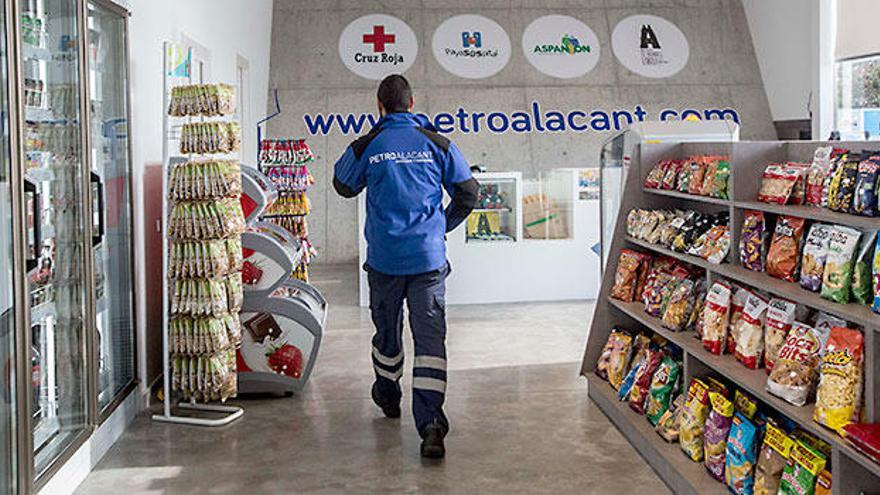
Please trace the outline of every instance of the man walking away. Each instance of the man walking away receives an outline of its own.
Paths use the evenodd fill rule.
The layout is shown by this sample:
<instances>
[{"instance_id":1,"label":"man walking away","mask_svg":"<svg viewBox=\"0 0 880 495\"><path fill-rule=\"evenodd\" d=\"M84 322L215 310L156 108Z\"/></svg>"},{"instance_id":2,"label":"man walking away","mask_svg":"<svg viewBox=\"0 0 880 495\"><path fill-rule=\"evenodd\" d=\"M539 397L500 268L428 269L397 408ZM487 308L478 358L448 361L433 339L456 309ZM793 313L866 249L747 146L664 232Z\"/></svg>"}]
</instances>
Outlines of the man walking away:
<instances>
[{"instance_id":1,"label":"man walking away","mask_svg":"<svg viewBox=\"0 0 880 495\"><path fill-rule=\"evenodd\" d=\"M380 83L377 96L380 119L368 133L350 144L335 165L334 188L343 197L352 198L366 188L367 198L365 235L368 245L365 269L368 273L371 315L376 331L372 341L372 356L375 378L371 393L374 401L388 418L400 417L401 388L399 384L404 362L402 339L404 299L407 303L414 344L412 409L417 429L422 439L421 452L422 457L440 458L445 455L444 438L450 428L443 410L447 378L446 361L445 280L451 270L446 258L445 235L463 222L475 206L479 187L458 147L437 132L425 117L412 114L414 99L408 80L399 75L390 75ZM444 188L452 198L445 211L442 204Z\"/></svg>"}]
</instances>

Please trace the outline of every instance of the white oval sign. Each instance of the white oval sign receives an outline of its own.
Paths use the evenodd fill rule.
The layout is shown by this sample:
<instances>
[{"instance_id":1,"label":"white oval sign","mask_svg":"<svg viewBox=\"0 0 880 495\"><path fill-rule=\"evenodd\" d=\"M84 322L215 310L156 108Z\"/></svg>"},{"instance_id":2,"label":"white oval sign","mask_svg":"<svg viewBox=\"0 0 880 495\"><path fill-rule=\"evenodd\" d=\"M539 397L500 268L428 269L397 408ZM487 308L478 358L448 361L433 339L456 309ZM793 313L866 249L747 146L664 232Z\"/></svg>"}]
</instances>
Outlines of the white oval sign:
<instances>
[{"instance_id":1,"label":"white oval sign","mask_svg":"<svg viewBox=\"0 0 880 495\"><path fill-rule=\"evenodd\" d=\"M458 15L445 20L434 32L432 46L435 59L445 69L451 73L460 77L474 79L490 77L504 68L510 59L511 45L508 35L500 25L491 19L478 15Z\"/></svg>"},{"instance_id":2,"label":"white oval sign","mask_svg":"<svg viewBox=\"0 0 880 495\"><path fill-rule=\"evenodd\" d=\"M523 34L522 45L526 58L535 68L544 73L557 78L573 78L583 76L592 70L599 61L600 53L599 41L595 33L584 23L574 17L558 15L549 15L538 18L528 25Z\"/></svg>"},{"instance_id":3,"label":"white oval sign","mask_svg":"<svg viewBox=\"0 0 880 495\"><path fill-rule=\"evenodd\" d=\"M612 48L615 55L622 65L634 73L651 78L664 78L674 75L685 67L689 58L689 45L687 39L679 28L665 19L651 15L634 15L621 20L612 32Z\"/></svg>"},{"instance_id":4,"label":"white oval sign","mask_svg":"<svg viewBox=\"0 0 880 495\"><path fill-rule=\"evenodd\" d=\"M345 65L354 73L364 78L377 80L391 74L403 73L411 67L418 53L418 43L415 33L405 22L395 17L381 14L373 14L358 18L352 22L343 30L339 40L339 55Z\"/></svg>"}]
</instances>

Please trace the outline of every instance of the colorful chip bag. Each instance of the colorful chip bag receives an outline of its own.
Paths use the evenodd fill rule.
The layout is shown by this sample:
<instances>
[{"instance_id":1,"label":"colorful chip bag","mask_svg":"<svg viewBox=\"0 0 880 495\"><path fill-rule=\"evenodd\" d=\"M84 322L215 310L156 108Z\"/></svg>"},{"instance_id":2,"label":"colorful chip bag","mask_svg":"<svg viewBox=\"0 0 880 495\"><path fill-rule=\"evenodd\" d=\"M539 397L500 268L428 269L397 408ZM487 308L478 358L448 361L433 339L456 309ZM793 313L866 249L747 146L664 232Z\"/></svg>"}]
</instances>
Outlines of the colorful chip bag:
<instances>
[{"instance_id":1,"label":"colorful chip bag","mask_svg":"<svg viewBox=\"0 0 880 495\"><path fill-rule=\"evenodd\" d=\"M818 475L824 468L826 464L826 458L819 452L801 442L796 442L792 449L789 460L783 472L779 488L778 495L814 495L815 486Z\"/></svg>"},{"instance_id":2,"label":"colorful chip bag","mask_svg":"<svg viewBox=\"0 0 880 495\"><path fill-rule=\"evenodd\" d=\"M832 495L832 473L826 468L820 472L818 477L817 477L815 490L813 495Z\"/></svg>"},{"instance_id":3,"label":"colorful chip bag","mask_svg":"<svg viewBox=\"0 0 880 495\"><path fill-rule=\"evenodd\" d=\"M847 227L834 226L830 235L828 253L823 278L823 282L821 290L821 297L844 304L849 302L852 273L853 258L862 232Z\"/></svg>"},{"instance_id":4,"label":"colorful chip bag","mask_svg":"<svg viewBox=\"0 0 880 495\"><path fill-rule=\"evenodd\" d=\"M817 223L812 225L810 229L804 245L800 278L800 285L805 289L815 292L819 292L821 288L828 251L829 241L832 228L827 225Z\"/></svg>"},{"instance_id":5,"label":"colorful chip bag","mask_svg":"<svg viewBox=\"0 0 880 495\"><path fill-rule=\"evenodd\" d=\"M704 465L712 477L719 481L724 481L725 462L728 437L732 423L734 412L733 403L720 393L709 392L711 408L703 430L703 441L705 456Z\"/></svg>"},{"instance_id":6,"label":"colorful chip bag","mask_svg":"<svg viewBox=\"0 0 880 495\"><path fill-rule=\"evenodd\" d=\"M780 298L774 298L769 301L765 320L764 335L765 342L764 357L764 364L768 373L772 370L779 352L794 321L797 308L796 303Z\"/></svg>"},{"instance_id":7,"label":"colorful chip bag","mask_svg":"<svg viewBox=\"0 0 880 495\"><path fill-rule=\"evenodd\" d=\"M880 236L878 234L873 257L872 274L873 302L871 306L872 311L880 314Z\"/></svg>"},{"instance_id":8,"label":"colorful chip bag","mask_svg":"<svg viewBox=\"0 0 880 495\"><path fill-rule=\"evenodd\" d=\"M628 302L632 302L634 299L639 276L639 271L644 255L635 251L628 249L623 249L620 255L615 276L615 282L610 294L613 298Z\"/></svg>"},{"instance_id":9,"label":"colorful chip bag","mask_svg":"<svg viewBox=\"0 0 880 495\"><path fill-rule=\"evenodd\" d=\"M769 304L763 297L750 292L737 325L735 348L735 358L748 368L756 369L760 366L764 348L764 338L763 331L765 315Z\"/></svg>"},{"instance_id":10,"label":"colorful chip bag","mask_svg":"<svg viewBox=\"0 0 880 495\"><path fill-rule=\"evenodd\" d=\"M740 245L740 259L742 266L751 270L761 272L765 271L766 258L767 254L767 245L766 241L768 237L764 214L759 211L745 211L744 218L741 234Z\"/></svg>"},{"instance_id":11,"label":"colorful chip bag","mask_svg":"<svg viewBox=\"0 0 880 495\"><path fill-rule=\"evenodd\" d=\"M833 327L829 336L821 360L820 375L813 418L816 422L841 433L846 425L859 419L863 373L864 340L861 331L847 328Z\"/></svg>"},{"instance_id":12,"label":"colorful chip bag","mask_svg":"<svg viewBox=\"0 0 880 495\"><path fill-rule=\"evenodd\" d=\"M732 492L738 495L752 495L754 484L754 469L756 458L756 444L758 440L758 429L751 421L738 411L734 416L727 441L726 452L726 462L724 474L725 483Z\"/></svg>"},{"instance_id":13,"label":"colorful chip bag","mask_svg":"<svg viewBox=\"0 0 880 495\"><path fill-rule=\"evenodd\" d=\"M852 276L851 289L852 299L858 303L864 305L869 305L873 300L874 293L872 275L872 266L877 233L874 232L869 235L863 236L856 258Z\"/></svg>"},{"instance_id":14,"label":"colorful chip bag","mask_svg":"<svg viewBox=\"0 0 880 495\"><path fill-rule=\"evenodd\" d=\"M701 462L704 458L703 431L710 407L709 396L709 385L701 379L693 378L688 389L686 399L679 417L679 440L682 451L695 462Z\"/></svg>"},{"instance_id":15,"label":"colorful chip bag","mask_svg":"<svg viewBox=\"0 0 880 495\"><path fill-rule=\"evenodd\" d=\"M796 183L802 173L798 170L781 164L771 164L766 167L763 173L761 186L758 196L758 201L767 203L784 204L788 202Z\"/></svg>"},{"instance_id":16,"label":"colorful chip bag","mask_svg":"<svg viewBox=\"0 0 880 495\"><path fill-rule=\"evenodd\" d=\"M677 331L682 330L687 322L693 308L694 292L694 282L689 279L685 279L669 284L670 292L669 296L662 306L663 317L662 318L662 325L666 328Z\"/></svg>"},{"instance_id":17,"label":"colorful chip bag","mask_svg":"<svg viewBox=\"0 0 880 495\"><path fill-rule=\"evenodd\" d=\"M731 288L723 282L715 282L710 288L707 294L702 316L703 346L711 353L720 355L726 342L731 296Z\"/></svg>"},{"instance_id":18,"label":"colorful chip bag","mask_svg":"<svg viewBox=\"0 0 880 495\"><path fill-rule=\"evenodd\" d=\"M648 420L652 425L656 425L662 415L668 410L674 390L678 388L678 382L681 371L681 364L669 356L665 356L653 376L650 385L649 393L646 399L645 410L645 414Z\"/></svg>"},{"instance_id":19,"label":"colorful chip bag","mask_svg":"<svg viewBox=\"0 0 880 495\"><path fill-rule=\"evenodd\" d=\"M876 216L877 212L877 192L876 188L878 180L880 177L880 157L876 156L872 156L859 163L856 187L850 211L851 213L864 216Z\"/></svg>"},{"instance_id":20,"label":"colorful chip bag","mask_svg":"<svg viewBox=\"0 0 880 495\"><path fill-rule=\"evenodd\" d=\"M754 495L776 495L783 472L787 464L794 441L781 429L771 422L767 423L763 444L756 465L755 474Z\"/></svg>"},{"instance_id":21,"label":"colorful chip bag","mask_svg":"<svg viewBox=\"0 0 880 495\"><path fill-rule=\"evenodd\" d=\"M835 192L833 200L829 196L829 209L841 212L849 212L853 203L857 183L860 159L860 155L852 154L846 160L838 170L838 174Z\"/></svg>"},{"instance_id":22,"label":"colorful chip bag","mask_svg":"<svg viewBox=\"0 0 880 495\"><path fill-rule=\"evenodd\" d=\"M800 259L800 248L805 222L803 218L786 216L780 216L775 227L773 239L768 252L767 265L767 273L771 276L791 282L796 281L795 277Z\"/></svg>"},{"instance_id":23,"label":"colorful chip bag","mask_svg":"<svg viewBox=\"0 0 880 495\"><path fill-rule=\"evenodd\" d=\"M618 328L614 328L611 332L597 362L596 371L597 376L610 382L615 389L619 388L620 382L618 381L616 386L611 381L611 377L618 375L620 367L625 368L628 362L630 352L632 348L633 337L628 331Z\"/></svg>"},{"instance_id":24,"label":"colorful chip bag","mask_svg":"<svg viewBox=\"0 0 880 495\"><path fill-rule=\"evenodd\" d=\"M685 394L679 394L674 400L667 411L661 416L656 425L655 430L664 440L671 443L678 442L679 438L680 420L680 416L683 406L685 398Z\"/></svg>"},{"instance_id":25,"label":"colorful chip bag","mask_svg":"<svg viewBox=\"0 0 880 495\"><path fill-rule=\"evenodd\" d=\"M646 354L645 362L636 374L630 391L629 402L630 408L640 414L644 414L645 403L649 392L651 381L656 370L659 366L663 358L663 352L658 349L649 349Z\"/></svg>"},{"instance_id":26,"label":"colorful chip bag","mask_svg":"<svg viewBox=\"0 0 880 495\"><path fill-rule=\"evenodd\" d=\"M816 329L799 322L794 322L779 353L767 382L767 391L797 406L802 406L806 403L815 382L817 368L822 347L822 340Z\"/></svg>"}]
</instances>

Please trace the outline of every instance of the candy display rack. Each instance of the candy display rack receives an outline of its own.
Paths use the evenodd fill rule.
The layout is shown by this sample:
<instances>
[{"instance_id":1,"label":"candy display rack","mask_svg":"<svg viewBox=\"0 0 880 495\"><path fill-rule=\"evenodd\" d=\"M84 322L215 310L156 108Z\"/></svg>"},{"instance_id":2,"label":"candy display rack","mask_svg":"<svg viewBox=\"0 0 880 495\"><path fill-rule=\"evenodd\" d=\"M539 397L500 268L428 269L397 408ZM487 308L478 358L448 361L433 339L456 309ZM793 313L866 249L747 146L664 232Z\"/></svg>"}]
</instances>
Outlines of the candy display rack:
<instances>
[{"instance_id":1,"label":"candy display rack","mask_svg":"<svg viewBox=\"0 0 880 495\"><path fill-rule=\"evenodd\" d=\"M693 462L682 453L678 444L665 442L646 420L617 399L617 391L595 374L596 364L612 328L616 326L660 335L683 350L683 384L689 384L692 378L714 373L756 398L764 409L784 416L832 446L833 490L835 494L870 492L880 487L880 465L854 449L837 433L813 421L813 401L799 408L766 392L767 375L765 369L749 370L730 355L715 355L707 352L691 332L674 332L663 327L660 319L646 314L642 302L631 303L609 298L621 249L628 248L655 255L662 254L705 269L707 281L727 280L743 284L830 314L862 327L865 346L864 377L864 408L867 422L880 422L880 391L876 382L880 374L880 317L865 306L832 302L793 283L784 282L761 272L750 271L740 264L738 249L745 210L756 210L848 226L867 231L880 230L880 218L857 216L809 206L773 205L756 201L763 170L769 163L789 161L810 162L817 146L830 146L858 151L871 148L865 143L831 142L740 142L736 143L678 143L644 144L634 151L610 248L606 275L603 279L582 363L581 374L587 379L589 396L617 427L675 493L728 493L726 485L710 478L702 464ZM731 250L722 264L714 264L698 257L677 252L628 236L626 228L627 213L634 208L692 209L707 212L730 211ZM727 155L730 160L729 200L644 188L645 177L660 159L680 159L699 154Z\"/></svg>"},{"instance_id":2,"label":"candy display rack","mask_svg":"<svg viewBox=\"0 0 880 495\"><path fill-rule=\"evenodd\" d=\"M314 160L313 153L304 139L263 139L260 144L259 168L274 185L278 193L278 198L260 218L263 221L275 224L286 230L295 238L301 242L304 248L304 255L294 268L293 277L308 283L308 266L316 253L309 240L307 216L310 212L310 201L306 192L315 182L307 166Z\"/></svg>"},{"instance_id":3,"label":"candy display rack","mask_svg":"<svg viewBox=\"0 0 880 495\"><path fill-rule=\"evenodd\" d=\"M165 42L163 72L164 90L162 205L163 315L163 412L152 416L154 421L212 427L229 424L243 415L242 407L206 402L235 396L237 385L235 349L240 344L240 326L238 316L243 296L241 284L241 236L245 220L241 212L240 142L238 124L227 117L234 113L234 98L228 94L233 88L223 85L207 85L200 88L182 88L194 83L190 66L191 48ZM211 309L206 311L193 309L203 297L193 297L188 309L180 303L176 287L194 287L201 291L211 287ZM191 247L200 243L226 246L225 258L215 253L207 257ZM218 103L213 106L177 106L184 101L190 103L198 99L200 92L205 99ZM188 257L183 269L171 263L172 247L177 255ZM189 411L183 415L178 415L171 401L182 395L184 399L176 404L176 409ZM196 160L193 152L209 156L214 163ZM216 341L198 339L199 322L204 336L216 337ZM185 62L179 66L174 57L186 52ZM227 321L227 331L218 331L220 320ZM183 345L185 332L194 336L188 340L188 347ZM212 269L192 269L200 262ZM188 218L188 226L181 227L181 217ZM185 371L184 363L199 362ZM170 336L173 325L175 333L174 341ZM208 227L216 217L217 226Z\"/></svg>"}]
</instances>

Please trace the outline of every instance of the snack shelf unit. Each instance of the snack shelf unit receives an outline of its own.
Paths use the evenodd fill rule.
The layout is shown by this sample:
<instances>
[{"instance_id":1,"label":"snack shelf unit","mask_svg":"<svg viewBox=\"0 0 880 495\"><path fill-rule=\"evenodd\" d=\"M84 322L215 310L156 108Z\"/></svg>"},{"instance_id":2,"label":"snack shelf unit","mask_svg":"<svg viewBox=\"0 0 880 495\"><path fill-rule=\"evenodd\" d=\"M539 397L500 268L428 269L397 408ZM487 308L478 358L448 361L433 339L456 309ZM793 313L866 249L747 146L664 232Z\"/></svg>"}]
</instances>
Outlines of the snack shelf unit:
<instances>
[{"instance_id":1,"label":"snack shelf unit","mask_svg":"<svg viewBox=\"0 0 880 495\"><path fill-rule=\"evenodd\" d=\"M163 45L163 119L162 149L163 153L162 186L162 219L161 223L162 239L162 286L163 294L162 323L163 393L163 408L161 413L152 415L152 420L166 423L213 427L223 426L231 423L241 417L245 411L240 407L236 406L198 403L194 400L177 402L176 406L171 403L176 394L172 391L169 331L170 326L169 263L169 217L171 210L169 203L169 179L173 167L188 160L191 155L183 155L180 151L183 123L199 121L205 121L204 117L175 117L168 114L173 87L195 83L191 68L187 70L188 76L178 77L172 75L172 62L170 54L175 46L166 41ZM175 413L175 408L188 411L182 415Z\"/></svg>"},{"instance_id":2,"label":"snack shelf unit","mask_svg":"<svg viewBox=\"0 0 880 495\"><path fill-rule=\"evenodd\" d=\"M653 429L644 417L630 410L609 384L595 375L596 363L613 326L637 330L648 329L682 348L684 366L682 383L687 384L692 378L714 373L754 396L766 409L780 413L832 445L833 492L837 494L872 493L880 487L880 466L853 448L835 432L812 420L814 401L798 408L765 391L767 376L765 369L751 370L742 365L731 355L717 356L708 352L691 332L675 332L662 327L660 319L644 313L643 304L622 302L609 297L620 252L627 247L655 254L662 254L705 269L708 282L724 279L735 281L837 316L863 327L865 347L865 409L867 422L880 422L880 316L857 304L838 304L792 284L740 266L738 251L744 211L751 209L855 227L864 231L880 230L880 217L862 217L806 206L764 204L756 201L762 170L771 162L789 161L810 162L816 147L828 145L860 152L866 143L842 142L739 142L735 143L675 143L643 144L634 152L621 203L609 257L608 275L603 278L580 373L587 378L589 395L675 493L721 493L727 491L725 485L710 478L701 463L691 462L676 443L667 444ZM677 252L626 235L626 215L632 208L688 208L709 213L728 211L730 215L731 250L722 264L713 264L699 257ZM644 181L651 168L661 159L680 159L697 154L720 154L728 156L730 162L729 199L710 198L669 191L644 188Z\"/></svg>"}]
</instances>

